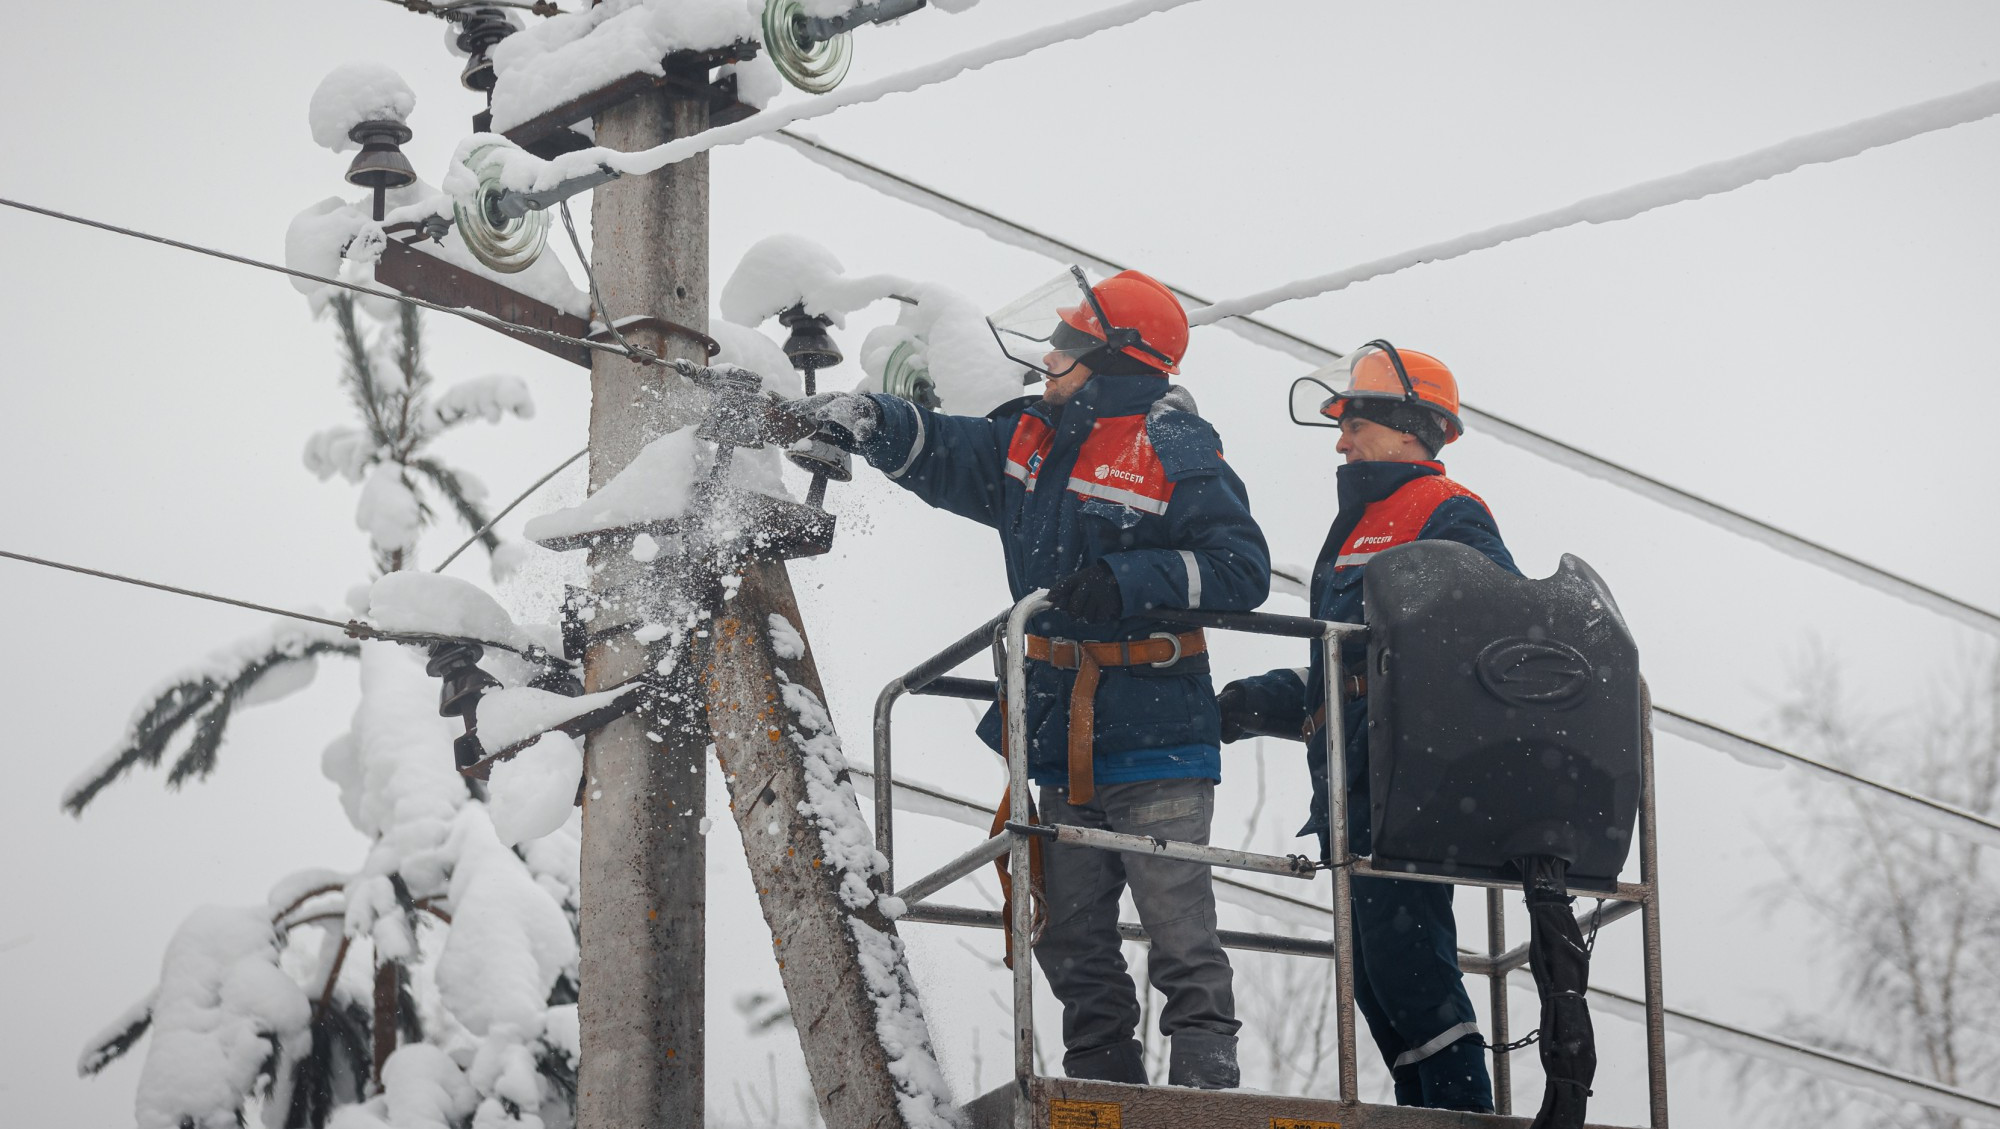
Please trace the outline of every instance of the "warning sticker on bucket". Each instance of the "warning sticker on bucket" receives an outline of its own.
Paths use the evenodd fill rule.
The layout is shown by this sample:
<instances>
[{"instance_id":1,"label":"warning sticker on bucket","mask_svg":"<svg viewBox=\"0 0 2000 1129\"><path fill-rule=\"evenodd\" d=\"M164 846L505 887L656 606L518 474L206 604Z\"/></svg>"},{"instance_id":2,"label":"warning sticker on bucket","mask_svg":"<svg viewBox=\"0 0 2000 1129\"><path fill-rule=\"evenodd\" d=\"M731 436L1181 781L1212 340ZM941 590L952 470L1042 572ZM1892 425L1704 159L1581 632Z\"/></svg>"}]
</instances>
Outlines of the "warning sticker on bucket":
<instances>
[{"instance_id":1,"label":"warning sticker on bucket","mask_svg":"<svg viewBox=\"0 0 2000 1129\"><path fill-rule=\"evenodd\" d=\"M1122 1129L1122 1106L1117 1103L1054 1099L1049 1102L1049 1129Z\"/></svg>"},{"instance_id":2,"label":"warning sticker on bucket","mask_svg":"<svg viewBox=\"0 0 2000 1129\"><path fill-rule=\"evenodd\" d=\"M1331 1122L1282 1117L1271 1117L1269 1124L1269 1129L1340 1129L1339 1123Z\"/></svg>"}]
</instances>

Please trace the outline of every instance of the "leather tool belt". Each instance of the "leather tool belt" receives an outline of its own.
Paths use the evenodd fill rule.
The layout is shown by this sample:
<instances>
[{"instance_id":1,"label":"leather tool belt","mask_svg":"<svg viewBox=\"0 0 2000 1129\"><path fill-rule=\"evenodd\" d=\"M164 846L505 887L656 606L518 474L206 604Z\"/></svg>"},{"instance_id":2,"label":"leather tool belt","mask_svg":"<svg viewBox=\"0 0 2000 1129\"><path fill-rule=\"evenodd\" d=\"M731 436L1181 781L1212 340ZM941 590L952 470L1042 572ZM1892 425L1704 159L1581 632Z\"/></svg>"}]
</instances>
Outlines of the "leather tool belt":
<instances>
[{"instance_id":1,"label":"leather tool belt","mask_svg":"<svg viewBox=\"0 0 2000 1129\"><path fill-rule=\"evenodd\" d=\"M1206 636L1200 629L1178 635L1160 631L1142 640L1092 642L1028 635L1026 657L1061 669L1078 671L1070 702L1068 741L1068 801L1072 806L1087 803L1094 797L1094 699L1103 666L1135 666L1170 667L1182 659L1206 652Z\"/></svg>"},{"instance_id":2,"label":"leather tool belt","mask_svg":"<svg viewBox=\"0 0 2000 1129\"><path fill-rule=\"evenodd\" d=\"M1309 741L1326 723L1326 704L1323 705L1302 723L1300 734L1301 739ZM1350 700L1366 698L1368 684L1365 675L1349 674L1343 676L1345 692Z\"/></svg>"}]
</instances>

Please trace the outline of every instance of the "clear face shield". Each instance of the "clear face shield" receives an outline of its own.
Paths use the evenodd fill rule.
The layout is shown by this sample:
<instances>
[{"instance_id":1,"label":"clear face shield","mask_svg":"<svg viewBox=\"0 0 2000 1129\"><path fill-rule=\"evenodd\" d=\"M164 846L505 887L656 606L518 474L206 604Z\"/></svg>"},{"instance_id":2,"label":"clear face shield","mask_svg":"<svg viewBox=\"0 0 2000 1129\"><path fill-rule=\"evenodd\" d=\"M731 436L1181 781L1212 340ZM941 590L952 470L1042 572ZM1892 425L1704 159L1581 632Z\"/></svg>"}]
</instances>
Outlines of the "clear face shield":
<instances>
[{"instance_id":1,"label":"clear face shield","mask_svg":"<svg viewBox=\"0 0 2000 1129\"><path fill-rule=\"evenodd\" d=\"M1106 346L1102 331L1103 319L1081 269L1073 267L989 315L987 322L1006 357L1051 380L1067 374L1088 354Z\"/></svg>"},{"instance_id":2,"label":"clear face shield","mask_svg":"<svg viewBox=\"0 0 2000 1129\"><path fill-rule=\"evenodd\" d=\"M1419 398L1399 354L1387 341L1375 340L1293 382L1290 397L1290 415L1293 422L1303 426L1339 427L1346 401L1362 399L1401 403L1417 403Z\"/></svg>"}]
</instances>

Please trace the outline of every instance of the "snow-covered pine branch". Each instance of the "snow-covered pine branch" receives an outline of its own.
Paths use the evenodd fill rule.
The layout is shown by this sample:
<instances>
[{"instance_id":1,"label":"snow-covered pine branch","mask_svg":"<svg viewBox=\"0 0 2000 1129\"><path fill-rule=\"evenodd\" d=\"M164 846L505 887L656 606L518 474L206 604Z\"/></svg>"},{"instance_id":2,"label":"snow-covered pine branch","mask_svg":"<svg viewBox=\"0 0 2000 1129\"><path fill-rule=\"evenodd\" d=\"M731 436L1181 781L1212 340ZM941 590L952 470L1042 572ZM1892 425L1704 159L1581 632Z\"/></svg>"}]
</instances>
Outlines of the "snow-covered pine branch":
<instances>
[{"instance_id":1,"label":"snow-covered pine branch","mask_svg":"<svg viewBox=\"0 0 2000 1129\"><path fill-rule=\"evenodd\" d=\"M189 777L204 777L212 770L228 724L238 707L273 702L311 683L319 657L327 655L356 656L360 646L334 629L312 624L287 622L245 639L170 677L134 712L119 743L65 788L61 802L63 809L77 816L104 788L137 765L158 766L169 746L185 731L192 734L169 772L168 784L176 787Z\"/></svg>"},{"instance_id":2,"label":"snow-covered pine branch","mask_svg":"<svg viewBox=\"0 0 2000 1129\"><path fill-rule=\"evenodd\" d=\"M314 657L330 652L358 657L360 697L348 730L330 741L319 761L364 849L351 870L307 869L282 879L252 908L200 908L187 918L165 956L155 989L87 1044L78 1065L86 1075L144 1043L135 1117L141 1129L241 1129L255 1112L266 1126L314 1129L565 1129L573 1123L579 1046L577 1020L580 821L572 804L581 779L581 751L562 733L548 736L484 785L459 776L451 754L458 723L438 715L438 687L417 651L394 644L349 642L337 630L286 624L170 679L137 710L121 743L64 794L73 812L134 764L159 762L180 734L189 734L171 779L208 772L234 709L304 685ZM307 440L304 464L322 482L337 475L360 488L356 523L368 532L385 591L409 590L412 615L434 622L441 593L447 614L486 615L492 635L559 652L559 631L514 623L491 597L463 581L406 571L433 512L427 494L473 529L486 524L478 481L430 452L428 441L459 422L532 416L527 387L515 377L484 377L439 392L425 364L421 323L415 311L302 286L316 314L333 309L345 390L357 417ZM337 198L302 213L287 236L288 258L310 257L326 275L366 276L380 229ZM408 89L382 67L340 69L315 95L315 132L341 140L354 113L410 112ZM509 653L493 652L485 662L506 686L519 686L543 671Z\"/></svg>"}]
</instances>

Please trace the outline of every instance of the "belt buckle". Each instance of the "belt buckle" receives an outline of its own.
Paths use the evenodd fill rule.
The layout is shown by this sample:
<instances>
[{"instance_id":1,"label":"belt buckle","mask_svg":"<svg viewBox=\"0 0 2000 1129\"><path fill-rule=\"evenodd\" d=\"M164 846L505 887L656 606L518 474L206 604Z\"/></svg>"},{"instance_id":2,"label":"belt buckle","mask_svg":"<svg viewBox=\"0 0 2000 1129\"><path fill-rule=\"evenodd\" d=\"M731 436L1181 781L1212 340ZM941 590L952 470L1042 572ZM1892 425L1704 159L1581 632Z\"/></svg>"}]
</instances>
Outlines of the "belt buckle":
<instances>
[{"instance_id":1,"label":"belt buckle","mask_svg":"<svg viewBox=\"0 0 2000 1129\"><path fill-rule=\"evenodd\" d=\"M1153 668L1164 668L1177 664L1183 657L1182 644L1179 635L1168 632L1153 632L1148 637L1152 639L1167 639L1171 644L1173 649L1170 657L1164 660L1146 664Z\"/></svg>"},{"instance_id":2,"label":"belt buckle","mask_svg":"<svg viewBox=\"0 0 2000 1129\"><path fill-rule=\"evenodd\" d=\"M1082 647L1077 641L1055 636L1049 636L1049 651L1048 664L1059 669L1081 669ZM1073 648L1074 663L1069 667L1064 667L1060 661L1060 655L1065 647Z\"/></svg>"}]
</instances>

